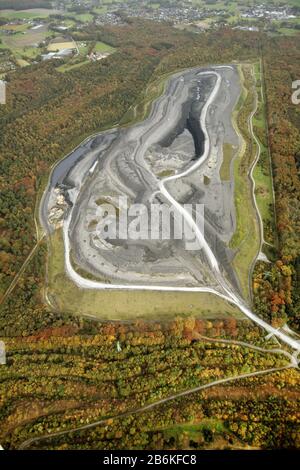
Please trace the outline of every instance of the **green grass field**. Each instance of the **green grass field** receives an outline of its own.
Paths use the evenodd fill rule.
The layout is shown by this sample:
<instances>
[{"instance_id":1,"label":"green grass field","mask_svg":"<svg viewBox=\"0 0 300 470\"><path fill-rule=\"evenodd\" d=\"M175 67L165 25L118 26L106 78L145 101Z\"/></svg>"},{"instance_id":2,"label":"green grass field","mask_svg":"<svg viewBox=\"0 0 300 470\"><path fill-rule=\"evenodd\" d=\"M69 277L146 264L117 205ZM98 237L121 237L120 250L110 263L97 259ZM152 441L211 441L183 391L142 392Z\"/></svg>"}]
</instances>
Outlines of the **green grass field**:
<instances>
[{"instance_id":1,"label":"green grass field","mask_svg":"<svg viewBox=\"0 0 300 470\"><path fill-rule=\"evenodd\" d=\"M95 9L93 11L98 14L102 14L106 13L108 8L106 6L102 6L102 7L93 8Z\"/></svg>"},{"instance_id":2,"label":"green grass field","mask_svg":"<svg viewBox=\"0 0 300 470\"><path fill-rule=\"evenodd\" d=\"M251 265L259 249L259 235L258 226L252 201L251 190L251 184L248 176L248 172L255 155L255 146L251 148L250 144L251 140L248 128L247 120L254 105L254 95L251 82L249 78L252 65L249 65L240 67L240 71L243 88L242 94L234 114L233 124L235 128L242 125L244 129L238 129L238 132L243 132L243 145L234 163L235 199L237 226L236 230L230 242L230 247L236 251L233 264L239 278L244 296L248 299L250 295L249 288L249 273Z\"/></svg>"},{"instance_id":3,"label":"green grass field","mask_svg":"<svg viewBox=\"0 0 300 470\"><path fill-rule=\"evenodd\" d=\"M48 37L52 35L46 28L41 31L37 30L28 29L22 32L18 32L17 34L13 35L4 35L0 30L0 37L4 46L10 49L14 53L18 49L24 49L25 47L29 47L40 43Z\"/></svg>"},{"instance_id":4,"label":"green grass field","mask_svg":"<svg viewBox=\"0 0 300 470\"><path fill-rule=\"evenodd\" d=\"M33 60L39 55L40 55L41 51L39 48L35 47L28 46L22 47L8 47L6 43L4 44L0 44L0 49L3 48L8 48L11 52L17 61L22 60L26 60L24 61L30 60L28 61Z\"/></svg>"},{"instance_id":5,"label":"green grass field","mask_svg":"<svg viewBox=\"0 0 300 470\"><path fill-rule=\"evenodd\" d=\"M21 59L17 59L17 62L20 67L25 67L31 64L28 63L30 62L25 61L27 60Z\"/></svg>"},{"instance_id":6,"label":"green grass field","mask_svg":"<svg viewBox=\"0 0 300 470\"><path fill-rule=\"evenodd\" d=\"M235 307L213 294L176 292L142 291L111 290L99 291L78 288L65 274L64 264L63 241L60 229L51 237L48 261L48 298L55 308L64 312L71 312L78 315L98 317L102 320L130 320L140 318L151 320L160 319L170 319L177 315L187 316L191 315L208 319L229 317L244 318L243 314Z\"/></svg>"},{"instance_id":7,"label":"green grass field","mask_svg":"<svg viewBox=\"0 0 300 470\"><path fill-rule=\"evenodd\" d=\"M85 13L81 14L71 12L71 16L73 16L77 19L83 22L88 22L92 21L94 17L93 15L89 13Z\"/></svg>"},{"instance_id":8,"label":"green grass field","mask_svg":"<svg viewBox=\"0 0 300 470\"><path fill-rule=\"evenodd\" d=\"M56 10L44 9L40 9L36 8L38 9L18 10L0 10L0 14L1 18L6 18L10 20L17 19L29 19L44 18L48 18L50 14L60 13Z\"/></svg>"},{"instance_id":9,"label":"green grass field","mask_svg":"<svg viewBox=\"0 0 300 470\"><path fill-rule=\"evenodd\" d=\"M258 109L253 120L254 131L258 139L260 140L261 154L253 173L256 187L255 190L255 195L257 203L264 225L264 238L266 242L274 244L273 228L275 227L274 212L269 208L274 206L273 193L272 173L271 168L271 162L268 148L264 144L261 140L266 140L267 130L267 122L265 104L261 82L262 79L261 74L260 65L258 62L255 66L256 88L258 99ZM262 134L263 139L259 139L260 134Z\"/></svg>"},{"instance_id":10,"label":"green grass field","mask_svg":"<svg viewBox=\"0 0 300 470\"><path fill-rule=\"evenodd\" d=\"M269 204L273 204L272 191L272 184L271 180L270 175L264 173L263 169L260 165L256 165L255 169L253 173L256 185L256 190L255 194L261 216L262 216L263 220L271 219L270 215Z\"/></svg>"},{"instance_id":11,"label":"green grass field","mask_svg":"<svg viewBox=\"0 0 300 470\"><path fill-rule=\"evenodd\" d=\"M79 68L90 63L90 61L88 60L83 60L83 61L73 64L67 63L69 64L64 64L56 68L57 71L64 73L69 71L72 70Z\"/></svg>"},{"instance_id":12,"label":"green grass field","mask_svg":"<svg viewBox=\"0 0 300 470\"><path fill-rule=\"evenodd\" d=\"M232 159L234 155L234 150L231 144L227 143L226 142L223 146L223 161L220 170L220 177L222 181L226 181L230 180L230 171Z\"/></svg>"},{"instance_id":13,"label":"green grass field","mask_svg":"<svg viewBox=\"0 0 300 470\"><path fill-rule=\"evenodd\" d=\"M206 418L198 422L194 422L175 425L176 426L158 428L160 432L163 432L165 439L169 440L173 438L177 442L185 440L188 442L192 441L195 442L199 442L203 441L203 433L205 434L208 430L212 435L221 434L226 431L229 431L225 427L223 421L213 418Z\"/></svg>"},{"instance_id":14,"label":"green grass field","mask_svg":"<svg viewBox=\"0 0 300 470\"><path fill-rule=\"evenodd\" d=\"M79 51L80 54L84 56L86 56L88 52L90 45L90 43L86 41L82 41L81 43L80 40L77 44Z\"/></svg>"},{"instance_id":15,"label":"green grass field","mask_svg":"<svg viewBox=\"0 0 300 470\"><path fill-rule=\"evenodd\" d=\"M300 34L300 33L299 29L289 28L279 28L277 32L285 36L295 36Z\"/></svg>"},{"instance_id":16,"label":"green grass field","mask_svg":"<svg viewBox=\"0 0 300 470\"><path fill-rule=\"evenodd\" d=\"M62 65L57 68L58 71L64 73L74 69L79 68L90 63L86 56L93 45L93 43L87 41L83 41L77 43L80 55L73 58L67 63ZM96 42L92 50L92 51L97 52L102 52L102 53L106 52L113 53L116 49L104 43L99 41L100 42Z\"/></svg>"},{"instance_id":17,"label":"green grass field","mask_svg":"<svg viewBox=\"0 0 300 470\"><path fill-rule=\"evenodd\" d=\"M111 53L115 51L115 50L116 49L109 45L99 41L100 42L96 42L96 44L93 50L96 52L111 52Z\"/></svg>"},{"instance_id":18,"label":"green grass field","mask_svg":"<svg viewBox=\"0 0 300 470\"><path fill-rule=\"evenodd\" d=\"M8 30L18 32L23 32L27 30L30 26L28 24L24 23L22 24L15 25L17 24L10 25L10 24L0 26L0 33L1 31L2 30Z\"/></svg>"}]
</instances>

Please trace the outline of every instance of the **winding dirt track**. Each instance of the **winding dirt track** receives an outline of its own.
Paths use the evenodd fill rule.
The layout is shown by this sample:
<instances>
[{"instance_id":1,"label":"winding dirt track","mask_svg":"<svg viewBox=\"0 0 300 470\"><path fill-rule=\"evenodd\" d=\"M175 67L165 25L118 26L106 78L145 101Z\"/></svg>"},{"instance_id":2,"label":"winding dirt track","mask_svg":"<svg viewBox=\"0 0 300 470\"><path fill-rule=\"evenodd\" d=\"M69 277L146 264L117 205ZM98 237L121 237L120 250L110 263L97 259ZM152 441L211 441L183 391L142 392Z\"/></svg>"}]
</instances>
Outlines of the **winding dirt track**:
<instances>
[{"instance_id":1,"label":"winding dirt track","mask_svg":"<svg viewBox=\"0 0 300 470\"><path fill-rule=\"evenodd\" d=\"M214 386L241 379L256 376L263 375L274 372L286 370L293 367L292 365L276 368L272 368L256 372L247 373L236 376L220 379L205 385L198 386L188 390L174 394L150 404L115 415L112 415L89 424L63 431L61 431L29 439L23 442L18 448L18 450L24 450L34 443L46 440L51 438L58 437L78 431L82 431L106 424L109 419L118 419L134 415L153 409L160 405L181 397L189 395L196 392L201 391Z\"/></svg>"}]
</instances>

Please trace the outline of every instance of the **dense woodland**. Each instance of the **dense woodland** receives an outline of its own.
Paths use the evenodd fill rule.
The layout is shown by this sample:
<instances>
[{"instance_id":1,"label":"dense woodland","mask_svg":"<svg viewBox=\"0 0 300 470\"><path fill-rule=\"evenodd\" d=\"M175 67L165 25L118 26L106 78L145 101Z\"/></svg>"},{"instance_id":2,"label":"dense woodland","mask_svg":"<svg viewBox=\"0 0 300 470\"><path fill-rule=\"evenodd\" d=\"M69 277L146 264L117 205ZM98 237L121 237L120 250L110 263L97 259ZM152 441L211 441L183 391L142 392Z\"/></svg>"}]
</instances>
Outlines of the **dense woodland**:
<instances>
[{"instance_id":1,"label":"dense woodland","mask_svg":"<svg viewBox=\"0 0 300 470\"><path fill-rule=\"evenodd\" d=\"M266 369L285 367L288 363L285 356L272 353L263 353L243 345L223 343L221 338L233 338L255 344L264 343L260 330L247 321L237 322L232 319L211 322L201 320L176 318L171 324L148 323L95 325L93 335L84 323L77 326L43 330L37 335L7 341L7 367L0 370L1 376L0 388L1 392L0 411L1 426L0 439L5 448L18 448L26 439L65 429L70 429L99 420L103 417L112 417L178 393L219 379ZM253 377L244 388L234 381L233 385L237 392L230 394L234 404L229 403L226 389L222 393L222 386L216 388L213 393L221 393L220 401L211 400L202 411L202 404L182 413L172 402L165 407L171 415L165 420L159 408L139 417L129 414L125 421L111 420L101 429L93 431L91 437L84 433L78 441L71 435L67 441L82 447L119 448L148 446L152 439L151 434L145 441L144 429L153 432L161 427L182 422L198 422L205 416L224 422L224 435L253 444L254 432L263 423L255 442L267 447L277 446L274 438L277 428L272 431L272 439L268 434L275 421L285 433L285 446L291 446L295 443L294 428L289 429L290 423L298 419L288 412L295 409L298 389L296 384L297 370L286 369L267 380L261 381ZM255 396L260 391L266 400L252 410L248 423L242 410L243 402L253 407ZM287 421L279 420L279 413L284 411ZM271 408L273 402L278 402L276 410ZM155 446L155 437L150 446ZM140 428L140 418L144 422ZM235 426L241 420L243 424Z\"/></svg>"},{"instance_id":2,"label":"dense woodland","mask_svg":"<svg viewBox=\"0 0 300 470\"><path fill-rule=\"evenodd\" d=\"M278 324L278 319L286 320L297 330L300 326L300 180L299 167L300 145L300 107L293 104L291 98L291 85L300 75L299 46L299 39L293 40L285 38L279 40L273 38L272 43L265 41L263 45L262 54L264 66L265 88L267 99L267 109L269 146L271 154L274 179L276 223L278 244L275 263L271 265L260 262L256 268L255 279L258 285L256 299L256 306L258 311Z\"/></svg>"},{"instance_id":3,"label":"dense woodland","mask_svg":"<svg viewBox=\"0 0 300 470\"><path fill-rule=\"evenodd\" d=\"M70 427L132 408L137 403L141 404L215 378L285 364L281 357L264 356L244 348L232 350L209 342L201 337L241 339L251 343L260 342L261 331L247 322L225 321L177 320L169 324L104 325L50 310L44 303L43 292L47 247L45 239L36 244L34 217L36 206L52 165L89 134L127 120L128 108L141 102L146 85L166 73L190 66L263 58L270 146L274 176L278 244L274 248L272 264L258 263L254 273L254 300L256 311L275 325L288 320L294 328L299 327L299 280L300 276L299 197L299 109L291 103L291 82L300 77L299 38L285 38L271 39L263 35L229 30L193 35L169 27L139 20L120 28L110 27L81 31L76 39L103 40L117 48L117 52L108 58L62 74L55 70L59 64L54 61L27 67L7 76L8 103L0 108L0 255L2 304L0 308L0 337L5 338L8 354L8 368L0 368L0 385L3 391L0 402L1 442L12 449L29 437L42 434L47 429L61 429L65 422ZM38 445L57 448L83 447L120 448L128 446L140 448L199 448L211 446L239 446L247 443L255 447L300 446L295 431L299 419L297 371L288 370L263 377L247 379L227 386L213 387L215 399L209 401L203 392L169 404L143 414L111 422L105 427ZM20 271L32 249L35 253L26 264L11 294L4 294ZM187 429L177 429L184 423L200 425L197 437ZM122 353L116 353L116 341L121 343Z\"/></svg>"}]
</instances>

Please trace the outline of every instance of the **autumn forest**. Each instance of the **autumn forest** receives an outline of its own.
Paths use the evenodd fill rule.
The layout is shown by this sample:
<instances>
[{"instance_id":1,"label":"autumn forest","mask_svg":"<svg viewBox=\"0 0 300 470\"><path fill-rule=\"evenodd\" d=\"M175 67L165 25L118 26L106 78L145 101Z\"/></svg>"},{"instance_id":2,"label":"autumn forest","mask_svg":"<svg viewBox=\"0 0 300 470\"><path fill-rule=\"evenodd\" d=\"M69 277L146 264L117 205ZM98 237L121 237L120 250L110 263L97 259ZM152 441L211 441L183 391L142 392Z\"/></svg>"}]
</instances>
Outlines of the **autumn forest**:
<instances>
[{"instance_id":1,"label":"autumn forest","mask_svg":"<svg viewBox=\"0 0 300 470\"><path fill-rule=\"evenodd\" d=\"M131 19L124 27L110 26L83 28L74 35L76 41L102 41L116 48L116 52L107 58L61 73L58 69L62 62L54 60L25 67L7 75L7 104L0 106L0 336L7 348L7 368L0 368L0 443L11 450L22 447L45 449L112 448L162 449L191 448L237 448L248 446L255 448L299 447L299 388L298 371L289 367L286 356L269 352L265 354L242 343L263 347L263 332L249 321L232 318L204 319L184 316L165 322L140 320L130 323L99 322L51 307L45 302L44 289L48 251L46 238L41 235L37 214L39 202L53 165L89 135L116 125L128 126L132 120L130 108L145 100L145 89L165 74L196 65L231 63L261 63L263 73L261 85L265 98L266 130L258 130L260 140L269 153L275 194L274 225L266 224L273 242L267 246L268 262L261 260L254 266L252 280L252 299L255 313L277 328L286 324L300 334L300 107L291 102L292 82L300 78L299 37L270 37L262 33L224 29L196 35L169 25ZM207 384L210 380L242 375L239 379L207 390L199 390L185 398L179 397L141 413L137 409L165 397ZM26 441L67 428L77 431L31 442ZM252 371L277 369L267 375L251 376ZM82 425L102 420L106 422L87 430ZM225 343L231 338L236 344Z\"/></svg>"}]
</instances>

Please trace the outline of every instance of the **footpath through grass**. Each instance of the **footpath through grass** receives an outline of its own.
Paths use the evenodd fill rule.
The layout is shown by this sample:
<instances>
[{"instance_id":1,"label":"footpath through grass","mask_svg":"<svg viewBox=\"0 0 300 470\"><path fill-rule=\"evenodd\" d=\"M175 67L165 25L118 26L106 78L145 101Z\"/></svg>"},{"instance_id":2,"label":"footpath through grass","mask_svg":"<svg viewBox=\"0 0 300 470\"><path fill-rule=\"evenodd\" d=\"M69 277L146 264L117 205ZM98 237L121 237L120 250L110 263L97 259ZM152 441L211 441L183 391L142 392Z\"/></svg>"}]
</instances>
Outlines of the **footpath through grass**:
<instances>
[{"instance_id":1,"label":"footpath through grass","mask_svg":"<svg viewBox=\"0 0 300 470\"><path fill-rule=\"evenodd\" d=\"M254 170L253 175L255 182L255 195L257 204L263 221L264 237L264 241L274 246L275 241L274 239L275 227L273 188L271 162L268 146L267 135L268 130L267 125L266 109L262 83L262 72L260 63L255 64L256 90L258 98L258 108L253 120L253 124L254 132L260 142L261 152L260 157Z\"/></svg>"}]
</instances>

